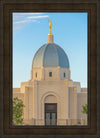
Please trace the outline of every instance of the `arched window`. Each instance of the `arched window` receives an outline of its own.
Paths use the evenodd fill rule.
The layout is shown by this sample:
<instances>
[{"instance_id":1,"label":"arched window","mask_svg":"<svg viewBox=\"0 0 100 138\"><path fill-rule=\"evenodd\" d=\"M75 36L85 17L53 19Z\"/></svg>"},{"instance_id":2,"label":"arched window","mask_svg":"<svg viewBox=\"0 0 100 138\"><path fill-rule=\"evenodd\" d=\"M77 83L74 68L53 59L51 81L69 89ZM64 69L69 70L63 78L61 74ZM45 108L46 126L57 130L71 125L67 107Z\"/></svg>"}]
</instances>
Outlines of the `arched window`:
<instances>
[{"instance_id":1,"label":"arched window","mask_svg":"<svg viewBox=\"0 0 100 138\"><path fill-rule=\"evenodd\" d=\"M37 79L37 71L35 75L36 77Z\"/></svg>"},{"instance_id":2,"label":"arched window","mask_svg":"<svg viewBox=\"0 0 100 138\"><path fill-rule=\"evenodd\" d=\"M49 72L49 77L52 77L52 72Z\"/></svg>"},{"instance_id":3,"label":"arched window","mask_svg":"<svg viewBox=\"0 0 100 138\"><path fill-rule=\"evenodd\" d=\"M64 72L63 76L65 79L66 76L65 72Z\"/></svg>"}]
</instances>

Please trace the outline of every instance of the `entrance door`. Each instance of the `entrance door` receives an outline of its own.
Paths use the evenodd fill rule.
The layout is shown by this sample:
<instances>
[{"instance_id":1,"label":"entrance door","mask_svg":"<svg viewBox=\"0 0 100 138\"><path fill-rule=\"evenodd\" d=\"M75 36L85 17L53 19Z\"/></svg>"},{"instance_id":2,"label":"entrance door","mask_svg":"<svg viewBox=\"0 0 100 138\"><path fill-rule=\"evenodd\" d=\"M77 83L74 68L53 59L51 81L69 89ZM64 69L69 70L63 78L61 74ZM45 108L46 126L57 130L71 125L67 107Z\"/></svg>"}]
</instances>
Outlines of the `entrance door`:
<instances>
[{"instance_id":1,"label":"entrance door","mask_svg":"<svg viewBox=\"0 0 100 138\"><path fill-rule=\"evenodd\" d=\"M56 125L57 123L57 104L55 103L45 103L45 125Z\"/></svg>"}]
</instances>

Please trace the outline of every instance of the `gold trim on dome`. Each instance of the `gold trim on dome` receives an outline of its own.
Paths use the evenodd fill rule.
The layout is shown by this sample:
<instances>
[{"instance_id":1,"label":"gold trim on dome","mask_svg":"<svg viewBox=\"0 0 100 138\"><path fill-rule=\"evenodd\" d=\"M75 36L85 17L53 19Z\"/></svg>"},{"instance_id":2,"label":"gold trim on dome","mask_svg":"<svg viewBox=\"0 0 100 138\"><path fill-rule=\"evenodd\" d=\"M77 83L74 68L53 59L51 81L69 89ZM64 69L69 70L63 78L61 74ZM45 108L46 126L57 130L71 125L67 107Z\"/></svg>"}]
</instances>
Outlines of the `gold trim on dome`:
<instances>
[{"instance_id":1,"label":"gold trim on dome","mask_svg":"<svg viewBox=\"0 0 100 138\"><path fill-rule=\"evenodd\" d=\"M65 81L65 85L66 84L69 82Z\"/></svg>"}]
</instances>

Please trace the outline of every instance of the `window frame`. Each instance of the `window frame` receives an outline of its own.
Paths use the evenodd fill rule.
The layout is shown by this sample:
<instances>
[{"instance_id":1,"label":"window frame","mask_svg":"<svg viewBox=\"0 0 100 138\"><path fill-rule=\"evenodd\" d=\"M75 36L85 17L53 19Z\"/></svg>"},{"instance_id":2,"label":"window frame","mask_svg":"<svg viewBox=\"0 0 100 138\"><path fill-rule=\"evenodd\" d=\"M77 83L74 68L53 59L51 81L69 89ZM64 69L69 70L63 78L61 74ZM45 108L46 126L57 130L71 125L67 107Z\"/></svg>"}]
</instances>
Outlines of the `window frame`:
<instances>
[{"instance_id":1,"label":"window frame","mask_svg":"<svg viewBox=\"0 0 100 138\"><path fill-rule=\"evenodd\" d=\"M35 76L37 79L37 73L36 71Z\"/></svg>"},{"instance_id":2,"label":"window frame","mask_svg":"<svg viewBox=\"0 0 100 138\"><path fill-rule=\"evenodd\" d=\"M66 77L66 73L64 71L63 76L65 79Z\"/></svg>"},{"instance_id":3,"label":"window frame","mask_svg":"<svg viewBox=\"0 0 100 138\"><path fill-rule=\"evenodd\" d=\"M49 72L49 77L52 77L52 72Z\"/></svg>"},{"instance_id":4,"label":"window frame","mask_svg":"<svg viewBox=\"0 0 100 138\"><path fill-rule=\"evenodd\" d=\"M3 69L3 85L4 83L3 90L3 109L4 117L1 121L3 120L3 136L6 135L18 135L22 136L22 134L27 135L38 135L34 137L39 137L39 135L44 135L48 137L50 137L48 135L59 135L63 138L64 138L66 134L66 138L71 137L67 135L69 135L73 138L79 137L81 134L80 138L84 133L84 137L87 137L88 134L88 138L94 138L99 135L100 136L97 130L97 112L96 108L97 100L96 101L97 90L96 86L97 86L96 76L97 70L96 54L96 49L97 43L96 45L97 39L96 31L97 11L97 3L75 3L75 0L72 4L64 2L63 3L55 2L57 3L51 2L41 3L25 3L24 1L21 3L12 3L7 3L6 1L2 4L3 8L3 20L4 24L3 25L4 27L3 40L5 40L3 44L4 48L3 47L4 52ZM43 11L48 12L54 12L52 11L59 12L66 12L70 11L79 12L87 12L88 14L88 22L89 20L88 27L88 35L89 33L88 40L88 77L88 85L89 109L89 115L90 117L88 118L90 123L87 127L68 127L64 128L63 126L59 128L59 127L51 129L53 128L34 127L28 126L25 127L19 126L14 127L10 124L12 124L12 115L11 117L12 111L12 99L11 101L12 95L12 28L12 12L16 12L16 11L20 12L24 11L43 12ZM98 107L98 111L99 113L99 109Z\"/></svg>"}]
</instances>

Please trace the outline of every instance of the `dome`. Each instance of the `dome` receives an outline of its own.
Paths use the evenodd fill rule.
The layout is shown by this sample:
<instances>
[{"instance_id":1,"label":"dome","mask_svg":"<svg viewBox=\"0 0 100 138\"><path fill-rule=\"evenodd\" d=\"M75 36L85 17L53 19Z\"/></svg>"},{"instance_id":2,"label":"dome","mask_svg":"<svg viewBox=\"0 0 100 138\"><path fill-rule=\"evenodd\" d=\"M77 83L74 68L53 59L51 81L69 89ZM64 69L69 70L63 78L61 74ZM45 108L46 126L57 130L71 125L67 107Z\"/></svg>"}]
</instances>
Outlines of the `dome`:
<instances>
[{"instance_id":1,"label":"dome","mask_svg":"<svg viewBox=\"0 0 100 138\"><path fill-rule=\"evenodd\" d=\"M49 43L45 44L41 47L39 49L36 53L33 59L32 64L32 68L39 68L43 66L46 67L56 67L58 66L62 68L69 68L69 61L67 56L63 49L61 47L54 43Z\"/></svg>"}]
</instances>

